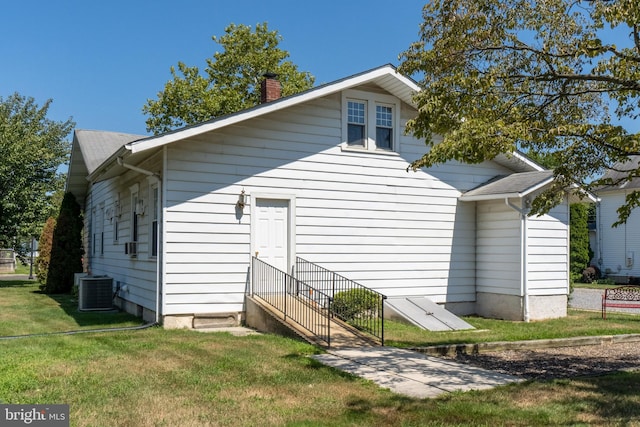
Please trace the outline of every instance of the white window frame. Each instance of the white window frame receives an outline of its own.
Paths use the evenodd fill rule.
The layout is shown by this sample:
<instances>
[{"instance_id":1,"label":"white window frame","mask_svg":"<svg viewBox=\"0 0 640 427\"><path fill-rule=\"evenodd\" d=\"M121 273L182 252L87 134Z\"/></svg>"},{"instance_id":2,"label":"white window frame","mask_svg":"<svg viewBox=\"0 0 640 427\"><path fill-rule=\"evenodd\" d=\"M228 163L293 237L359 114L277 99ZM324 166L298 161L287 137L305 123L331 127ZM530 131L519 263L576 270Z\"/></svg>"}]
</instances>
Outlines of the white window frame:
<instances>
[{"instance_id":1,"label":"white window frame","mask_svg":"<svg viewBox=\"0 0 640 427\"><path fill-rule=\"evenodd\" d=\"M120 228L121 204L121 200L120 193L118 192L113 204L112 212L111 214L113 222L113 244L116 245L119 243L120 233L121 232Z\"/></svg>"},{"instance_id":2,"label":"white window frame","mask_svg":"<svg viewBox=\"0 0 640 427\"><path fill-rule=\"evenodd\" d=\"M153 251L159 251L160 227L160 208L161 204L160 202L159 181L157 177L153 176L154 177L148 177L149 189L149 198L148 196L149 204L148 209L150 218L148 222L149 224L149 237L148 241L149 247L149 257L154 259L158 256L156 252L155 256ZM155 224L157 241L155 243L153 238L154 234L154 222ZM157 199L154 199L154 190L157 197ZM157 203L154 207L154 202Z\"/></svg>"},{"instance_id":3,"label":"white window frame","mask_svg":"<svg viewBox=\"0 0 640 427\"><path fill-rule=\"evenodd\" d=\"M139 184L135 184L130 187L130 239L128 239L132 242L138 242L139 237L138 222L137 218L138 213L136 211L139 198Z\"/></svg>"},{"instance_id":4,"label":"white window frame","mask_svg":"<svg viewBox=\"0 0 640 427\"><path fill-rule=\"evenodd\" d=\"M102 256L104 255L105 243L104 245L105 215L105 203L101 202L99 206L98 215L98 224L99 226L98 233L100 241L99 246L99 255Z\"/></svg>"},{"instance_id":5,"label":"white window frame","mask_svg":"<svg viewBox=\"0 0 640 427\"><path fill-rule=\"evenodd\" d=\"M400 103L398 99L390 95L376 93L357 90L347 90L342 92L342 116L343 120L341 149L348 151L359 151L374 152L378 154L397 154L399 150L400 124ZM348 144L348 106L349 100L365 104L365 138L364 145ZM391 149L377 147L376 136L377 127L376 114L377 106L383 106L392 108L392 126L391 139L392 137Z\"/></svg>"},{"instance_id":6,"label":"white window frame","mask_svg":"<svg viewBox=\"0 0 640 427\"><path fill-rule=\"evenodd\" d=\"M91 238L91 254L94 258L97 254L97 233L98 229L97 208L93 207L91 215L91 223L92 227Z\"/></svg>"}]
</instances>

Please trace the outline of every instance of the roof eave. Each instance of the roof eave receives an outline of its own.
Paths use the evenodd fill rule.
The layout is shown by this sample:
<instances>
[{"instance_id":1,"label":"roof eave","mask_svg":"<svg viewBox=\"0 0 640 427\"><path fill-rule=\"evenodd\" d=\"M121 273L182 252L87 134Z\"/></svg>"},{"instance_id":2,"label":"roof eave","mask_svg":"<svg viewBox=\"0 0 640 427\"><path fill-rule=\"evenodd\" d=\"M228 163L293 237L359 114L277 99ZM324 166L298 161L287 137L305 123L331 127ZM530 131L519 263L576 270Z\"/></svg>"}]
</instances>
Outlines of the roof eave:
<instances>
[{"instance_id":1,"label":"roof eave","mask_svg":"<svg viewBox=\"0 0 640 427\"><path fill-rule=\"evenodd\" d=\"M86 178L88 182L95 182L101 180L101 175L104 175L107 171L113 167L119 157L125 157L132 151L128 148L130 144L126 144L119 149L100 165L93 173L89 174Z\"/></svg>"},{"instance_id":2,"label":"roof eave","mask_svg":"<svg viewBox=\"0 0 640 427\"><path fill-rule=\"evenodd\" d=\"M552 183L555 178L552 176L520 192L500 193L491 194L471 195L463 195L458 198L462 201L476 201L497 200L513 198L523 198Z\"/></svg>"},{"instance_id":3,"label":"roof eave","mask_svg":"<svg viewBox=\"0 0 640 427\"><path fill-rule=\"evenodd\" d=\"M406 85L413 93L420 90L418 85L411 79L398 73L394 67L389 64L366 72L315 88L305 92L260 105L256 107L196 125L190 126L180 130L129 143L125 146L132 153L144 151L218 129L244 121L248 119L279 111L304 102L322 97L370 82L385 76L392 75ZM401 100L413 105L412 97L404 96Z\"/></svg>"},{"instance_id":4,"label":"roof eave","mask_svg":"<svg viewBox=\"0 0 640 427\"><path fill-rule=\"evenodd\" d=\"M521 193L501 193L499 194L486 194L473 196L473 195L466 196L464 194L459 197L459 200L466 202L477 201L482 201L497 200L517 198L522 198L526 196L525 194Z\"/></svg>"}]
</instances>

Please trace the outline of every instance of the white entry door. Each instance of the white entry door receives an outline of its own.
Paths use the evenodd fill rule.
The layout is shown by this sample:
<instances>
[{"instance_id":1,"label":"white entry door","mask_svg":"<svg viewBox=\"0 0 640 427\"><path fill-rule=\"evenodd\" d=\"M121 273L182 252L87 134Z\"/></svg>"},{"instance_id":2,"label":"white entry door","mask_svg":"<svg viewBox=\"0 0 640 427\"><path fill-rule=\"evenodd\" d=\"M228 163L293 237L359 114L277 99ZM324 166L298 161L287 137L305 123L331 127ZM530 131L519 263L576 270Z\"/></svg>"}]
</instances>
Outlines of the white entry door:
<instances>
[{"instance_id":1,"label":"white entry door","mask_svg":"<svg viewBox=\"0 0 640 427\"><path fill-rule=\"evenodd\" d=\"M289 200L257 199L255 213L256 213L255 224L255 249L258 253L258 258L267 263L283 271L288 272L288 256L289 250L288 246L289 238Z\"/></svg>"}]
</instances>

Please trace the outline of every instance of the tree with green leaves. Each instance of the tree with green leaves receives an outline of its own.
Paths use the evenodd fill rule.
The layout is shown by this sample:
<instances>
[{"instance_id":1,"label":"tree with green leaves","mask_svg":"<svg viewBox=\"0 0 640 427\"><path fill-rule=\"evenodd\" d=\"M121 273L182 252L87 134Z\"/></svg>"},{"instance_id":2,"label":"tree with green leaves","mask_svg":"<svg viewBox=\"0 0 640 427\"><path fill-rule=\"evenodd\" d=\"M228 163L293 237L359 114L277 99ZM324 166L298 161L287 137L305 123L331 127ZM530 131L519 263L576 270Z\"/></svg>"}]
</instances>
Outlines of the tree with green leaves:
<instances>
[{"instance_id":1,"label":"tree with green leaves","mask_svg":"<svg viewBox=\"0 0 640 427\"><path fill-rule=\"evenodd\" d=\"M267 23L257 24L253 31L250 26L230 24L225 30L225 34L219 37L213 36L213 41L219 44L223 50L214 54L212 58L206 60L207 66L203 75L198 66L189 66L180 61L176 67L170 67L172 79L165 84L164 90L157 94L157 100L148 99L142 111L150 117L146 121L148 131L158 134L188 125L205 121L257 105L260 101L260 84L265 73L276 73L281 84L283 96L294 94L313 87L314 79L310 73L298 71L297 66L289 60L289 53L277 47L283 38L277 32L268 30Z\"/></svg>"},{"instance_id":2,"label":"tree with green leaves","mask_svg":"<svg viewBox=\"0 0 640 427\"><path fill-rule=\"evenodd\" d=\"M68 192L64 196L60 207L60 211L56 220L51 241L50 257L45 281L41 284L40 289L46 293L65 293L71 291L73 285L74 273L82 272L83 268L82 263L83 250L82 243L82 232L83 224L80 207L72 193Z\"/></svg>"},{"instance_id":3,"label":"tree with green leaves","mask_svg":"<svg viewBox=\"0 0 640 427\"><path fill-rule=\"evenodd\" d=\"M630 155L640 154L640 137L617 124L615 119L637 118L640 113L640 2L629 0L609 1L605 0L432 0L424 8L419 40L403 53L400 69L404 74L420 76L421 92L415 96L420 112L408 125L408 131L427 141L428 152L410 165L415 169L454 160L470 163L478 163L518 149L550 156L554 158L556 181L553 187L534 200L532 213L543 213L558 203L562 190L575 183L589 190L610 182L600 179L604 171ZM625 221L632 209L640 205L640 192L629 192L625 206L619 210L620 221ZM640 176L640 168L630 163L624 179ZM615 42L610 41L612 28L619 35Z\"/></svg>"},{"instance_id":4,"label":"tree with green leaves","mask_svg":"<svg viewBox=\"0 0 640 427\"><path fill-rule=\"evenodd\" d=\"M587 204L575 203L570 206L570 270L572 277L580 277L584 269L588 267L592 256L590 248L588 223L589 207Z\"/></svg>"},{"instance_id":5,"label":"tree with green leaves","mask_svg":"<svg viewBox=\"0 0 640 427\"><path fill-rule=\"evenodd\" d=\"M36 269L36 276L41 285L40 284L41 289L46 285L51 256L51 252L53 240L53 236L56 224L56 217L50 217L46 220L39 238L38 256L35 263Z\"/></svg>"},{"instance_id":6,"label":"tree with green leaves","mask_svg":"<svg viewBox=\"0 0 640 427\"><path fill-rule=\"evenodd\" d=\"M20 237L37 237L44 222L51 213L51 201L53 194L64 186L64 176L58 173L59 166L67 162L70 150L70 143L65 139L75 125L70 119L65 121L55 121L46 117L52 101L48 100L40 107L32 97L25 97L16 93L4 99L0 96L0 246L14 246Z\"/></svg>"}]
</instances>

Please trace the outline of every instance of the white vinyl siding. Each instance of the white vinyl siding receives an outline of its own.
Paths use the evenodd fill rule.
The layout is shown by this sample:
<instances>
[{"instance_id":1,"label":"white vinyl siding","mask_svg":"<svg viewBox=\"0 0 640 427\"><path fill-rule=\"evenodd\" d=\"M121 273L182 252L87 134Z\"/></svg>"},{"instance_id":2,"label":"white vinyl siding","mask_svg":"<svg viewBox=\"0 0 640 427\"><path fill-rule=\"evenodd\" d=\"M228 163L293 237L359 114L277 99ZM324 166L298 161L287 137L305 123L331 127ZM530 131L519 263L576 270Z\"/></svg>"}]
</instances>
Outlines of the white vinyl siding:
<instances>
[{"instance_id":1,"label":"white vinyl siding","mask_svg":"<svg viewBox=\"0 0 640 427\"><path fill-rule=\"evenodd\" d=\"M493 201L477 202L477 222L478 226L477 235L477 292L512 295L521 295L521 258L522 254L520 214L507 205L503 200Z\"/></svg>"},{"instance_id":2,"label":"white vinyl siding","mask_svg":"<svg viewBox=\"0 0 640 427\"><path fill-rule=\"evenodd\" d=\"M522 234L522 221L519 213L507 205L504 200L478 202L477 211L478 230L477 235L477 292L522 296L523 291L522 284L523 236L526 236L525 255L528 268L525 275L529 295L565 295L568 291L568 210L566 201L547 214L540 216L529 216L524 223L527 228L526 233Z\"/></svg>"},{"instance_id":3,"label":"white vinyl siding","mask_svg":"<svg viewBox=\"0 0 640 427\"><path fill-rule=\"evenodd\" d=\"M105 215L103 232L104 250L103 256L90 256L87 262L92 274L97 275L106 275L113 277L114 281L127 286L128 291L122 295L129 301L151 310L156 311L156 261L151 257L149 242L149 224L151 217L148 213L143 216L139 217L138 254L137 259L125 254L125 243L132 240L131 207L130 187L135 187L138 183L138 194L149 194L149 184L145 176L130 171L125 173L120 177L102 181L92 185L90 196L86 200L85 210L89 211L103 204L108 215ZM160 157L155 157L144 166L160 170ZM85 218L85 228L92 230L91 219ZM118 228L118 240L115 240L116 223Z\"/></svg>"},{"instance_id":4,"label":"white vinyl siding","mask_svg":"<svg viewBox=\"0 0 640 427\"><path fill-rule=\"evenodd\" d=\"M555 207L547 214L540 216L532 216L527 219L528 231L527 229L528 251L527 257L528 269L527 274L529 295L559 295L568 294L569 288L569 262L568 258L569 232L569 213L568 202L566 198L563 203Z\"/></svg>"},{"instance_id":5,"label":"white vinyl siding","mask_svg":"<svg viewBox=\"0 0 640 427\"><path fill-rule=\"evenodd\" d=\"M407 172L408 163L423 153L425 144L399 131L396 149L400 155L380 156L361 150L342 150L342 96L334 95L218 131L210 135L202 135L168 147L166 234L166 314L242 311L251 253L251 209L245 208L240 216L234 207L243 188L248 196L259 193L290 195L296 199L295 218L296 254L389 295L426 295L439 302L466 302L475 300L475 209L473 204L457 203L459 194L507 170L494 164L445 166L430 172ZM405 123L416 111L403 105L398 123Z\"/></svg>"},{"instance_id":6,"label":"white vinyl siding","mask_svg":"<svg viewBox=\"0 0 640 427\"><path fill-rule=\"evenodd\" d=\"M637 208L632 212L626 223L615 227L611 225L618 220L617 208L624 204L627 192L632 190L620 191L603 192L597 195L601 198L599 210L597 230L600 263L598 266L605 275L608 269L610 275L632 276L636 277L640 276L640 212ZM632 265L628 267L627 260L628 255L632 255Z\"/></svg>"},{"instance_id":7,"label":"white vinyl siding","mask_svg":"<svg viewBox=\"0 0 640 427\"><path fill-rule=\"evenodd\" d=\"M470 165L453 162L426 170L407 171L408 164L424 154L424 143L404 133L404 124L416 114L412 107L379 92L366 97L368 109L375 113L366 134L376 133L375 105L392 105L392 111L381 109L383 120L393 114L393 150L345 149L345 95L335 94L171 144L164 148L164 164L159 153L138 166L146 170L162 170L161 209L154 209L154 181L132 170L119 177L94 184L85 211L90 212L102 202L108 210L120 196L120 219L104 221L105 251L105 255L89 259L93 274L107 274L129 287L125 299L152 310L156 308L156 278L162 276L163 315L242 312L249 283L251 256L255 254L252 226L255 199L289 200L290 230L289 263L298 255L390 296L426 296L439 303L474 303L477 291L519 295L520 289L513 282L519 278L519 215L502 202L496 203L459 202L459 195L497 176L512 172L494 162ZM135 187L147 210L138 219L138 257L133 259L124 253L124 245L133 238L131 187ZM544 289L550 269L541 270L546 260L533 258L537 265L528 272L536 283L533 289ZM164 212L159 218L163 241L159 258L152 256L155 211ZM532 225L532 241L548 239L546 219ZM247 206L240 210L235 204L244 189ZM114 223L118 223L118 241L114 242ZM157 274L157 262L163 262L161 274ZM560 285L549 281L556 292Z\"/></svg>"}]
</instances>

